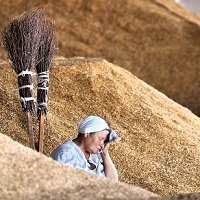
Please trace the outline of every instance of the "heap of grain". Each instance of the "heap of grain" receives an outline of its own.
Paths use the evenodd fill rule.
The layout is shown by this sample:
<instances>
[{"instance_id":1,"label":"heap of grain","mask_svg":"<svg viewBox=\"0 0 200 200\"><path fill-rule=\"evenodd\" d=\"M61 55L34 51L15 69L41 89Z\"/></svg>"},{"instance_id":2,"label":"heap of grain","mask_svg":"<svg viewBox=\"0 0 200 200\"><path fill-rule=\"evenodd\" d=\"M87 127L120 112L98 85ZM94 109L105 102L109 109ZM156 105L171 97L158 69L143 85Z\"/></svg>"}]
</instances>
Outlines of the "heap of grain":
<instances>
[{"instance_id":1,"label":"heap of grain","mask_svg":"<svg viewBox=\"0 0 200 200\"><path fill-rule=\"evenodd\" d=\"M27 10L39 5L47 6L46 10L55 21L56 25L56 30L58 37L59 55L66 57L80 56L87 57L100 57L126 69L150 85L162 92L175 101L188 108L197 115L200 115L200 81L199 77L200 55L200 17L196 16L180 6L176 4L171 0L142 0L138 1L124 0L115 0L115 4L112 0L100 0L102 1L90 0L87 4L85 0L72 0L55 2L54 0L48 0L48 7L45 0L36 0L27 2L26 0L16 0L14 1L3 1L0 8L0 28L10 19ZM0 49L0 56L5 53Z\"/></svg>"},{"instance_id":2,"label":"heap of grain","mask_svg":"<svg viewBox=\"0 0 200 200\"><path fill-rule=\"evenodd\" d=\"M120 142L111 146L110 150L112 158L118 170L120 181L138 186L158 194L164 195L200 191L199 182L200 178L199 167L199 162L200 148L199 144L200 136L200 119L187 109L178 104L122 68L101 59L70 58L72 59L59 58L55 60L51 73L49 97L49 110L47 128L45 132L45 143L44 150L46 157L59 144L70 138L76 137L77 133L77 123L86 116L91 115L98 115L106 119L114 129L116 129L122 138ZM21 110L16 84L16 79L15 74L12 70L5 62L1 62L0 67L0 107L1 105L0 121L4 123L0 126L0 132L4 133L20 143L28 146L28 141L26 133L26 121ZM35 119L34 130L37 134L38 130L37 119Z\"/></svg>"}]
</instances>

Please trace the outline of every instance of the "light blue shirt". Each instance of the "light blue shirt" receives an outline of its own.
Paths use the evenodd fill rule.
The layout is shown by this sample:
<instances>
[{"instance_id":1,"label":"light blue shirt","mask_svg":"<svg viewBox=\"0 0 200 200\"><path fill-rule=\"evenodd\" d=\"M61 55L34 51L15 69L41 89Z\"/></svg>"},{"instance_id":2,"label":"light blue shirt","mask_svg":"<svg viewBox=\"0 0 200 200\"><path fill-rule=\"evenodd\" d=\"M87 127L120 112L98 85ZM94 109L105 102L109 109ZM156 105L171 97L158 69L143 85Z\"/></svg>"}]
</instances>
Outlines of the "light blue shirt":
<instances>
[{"instance_id":1,"label":"light blue shirt","mask_svg":"<svg viewBox=\"0 0 200 200\"><path fill-rule=\"evenodd\" d=\"M94 154L90 154L89 158L89 162L95 165L95 169L91 170L90 168L90 164L87 161L83 153L79 147L71 140L70 140L66 142L57 147L51 154L51 157L61 163L67 165L77 168L81 169L89 173L90 173L105 177L103 161L101 156L100 153Z\"/></svg>"}]
</instances>

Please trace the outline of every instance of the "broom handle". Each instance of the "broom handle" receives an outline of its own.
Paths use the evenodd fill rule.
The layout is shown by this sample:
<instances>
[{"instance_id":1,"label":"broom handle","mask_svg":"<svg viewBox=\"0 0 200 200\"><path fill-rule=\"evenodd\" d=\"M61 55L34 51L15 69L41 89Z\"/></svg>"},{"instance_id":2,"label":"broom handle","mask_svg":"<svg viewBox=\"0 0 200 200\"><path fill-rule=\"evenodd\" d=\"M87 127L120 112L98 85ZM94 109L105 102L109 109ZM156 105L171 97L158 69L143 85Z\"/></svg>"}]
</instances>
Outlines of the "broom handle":
<instances>
[{"instance_id":1,"label":"broom handle","mask_svg":"<svg viewBox=\"0 0 200 200\"><path fill-rule=\"evenodd\" d=\"M43 143L44 135L44 116L45 114L43 110L41 110L39 120L39 152L42 153L43 153L43 145L44 141Z\"/></svg>"},{"instance_id":2,"label":"broom handle","mask_svg":"<svg viewBox=\"0 0 200 200\"><path fill-rule=\"evenodd\" d=\"M34 149L35 149L34 136L33 130L32 119L31 113L29 110L27 113L26 111L28 122L28 134L30 145L31 148Z\"/></svg>"}]
</instances>

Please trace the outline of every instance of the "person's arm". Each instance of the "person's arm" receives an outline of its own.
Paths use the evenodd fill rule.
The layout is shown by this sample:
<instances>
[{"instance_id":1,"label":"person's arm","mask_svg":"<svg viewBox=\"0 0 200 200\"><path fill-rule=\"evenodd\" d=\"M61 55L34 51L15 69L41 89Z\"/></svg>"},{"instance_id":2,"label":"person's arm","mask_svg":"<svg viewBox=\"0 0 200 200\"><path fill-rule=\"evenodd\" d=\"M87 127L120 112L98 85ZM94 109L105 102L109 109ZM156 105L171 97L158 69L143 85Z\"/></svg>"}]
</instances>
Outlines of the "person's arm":
<instances>
[{"instance_id":1,"label":"person's arm","mask_svg":"<svg viewBox=\"0 0 200 200\"><path fill-rule=\"evenodd\" d=\"M62 145L60 146L53 151L50 156L55 160L65 165L69 165L74 167L75 159L74 153L69 147L65 147L65 149Z\"/></svg>"},{"instance_id":2,"label":"person's arm","mask_svg":"<svg viewBox=\"0 0 200 200\"><path fill-rule=\"evenodd\" d=\"M117 182L118 180L118 174L116 169L110 157L108 150L110 144L108 142L104 148L102 152L102 157L104 164L104 166L105 176L110 179Z\"/></svg>"}]
</instances>

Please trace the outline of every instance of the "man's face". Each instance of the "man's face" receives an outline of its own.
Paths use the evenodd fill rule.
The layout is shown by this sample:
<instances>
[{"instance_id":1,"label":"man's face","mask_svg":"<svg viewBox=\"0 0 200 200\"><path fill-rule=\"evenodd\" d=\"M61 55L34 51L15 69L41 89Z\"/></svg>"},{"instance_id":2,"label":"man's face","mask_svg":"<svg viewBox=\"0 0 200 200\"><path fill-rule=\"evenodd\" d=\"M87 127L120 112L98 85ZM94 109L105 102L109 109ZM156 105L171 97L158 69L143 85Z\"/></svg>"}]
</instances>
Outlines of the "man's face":
<instances>
[{"instance_id":1,"label":"man's face","mask_svg":"<svg viewBox=\"0 0 200 200\"><path fill-rule=\"evenodd\" d=\"M104 144L104 142L106 139L109 133L109 131L107 130L102 130L104 131L100 131L90 135L88 135L85 141L85 145L86 149L89 153L96 154L100 151Z\"/></svg>"}]
</instances>

